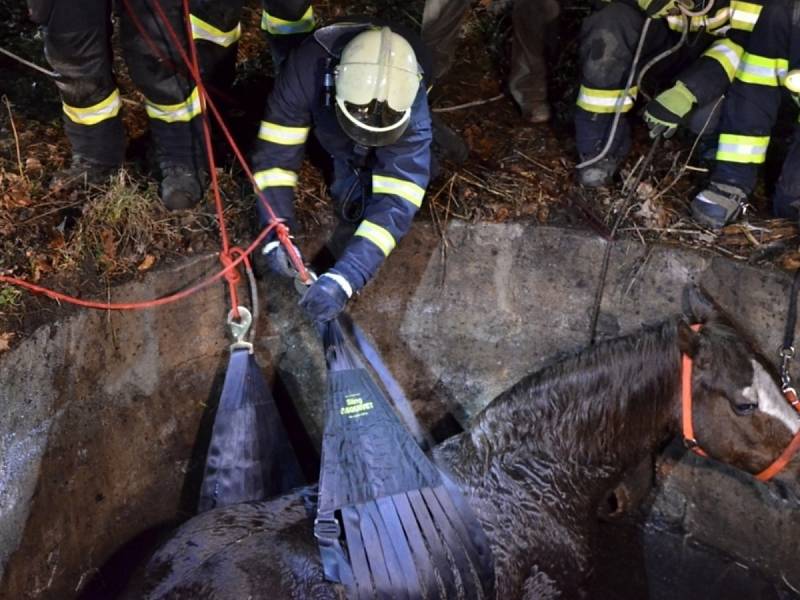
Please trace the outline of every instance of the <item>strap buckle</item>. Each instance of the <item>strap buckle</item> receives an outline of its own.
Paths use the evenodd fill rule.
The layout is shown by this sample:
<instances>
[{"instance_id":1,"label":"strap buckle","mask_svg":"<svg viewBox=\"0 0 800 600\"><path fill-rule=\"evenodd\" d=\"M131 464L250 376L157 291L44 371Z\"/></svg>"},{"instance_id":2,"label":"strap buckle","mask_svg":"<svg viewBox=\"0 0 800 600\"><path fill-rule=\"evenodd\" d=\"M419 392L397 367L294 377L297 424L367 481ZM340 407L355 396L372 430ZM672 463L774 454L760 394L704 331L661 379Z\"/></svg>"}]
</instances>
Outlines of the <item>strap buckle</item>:
<instances>
[{"instance_id":1,"label":"strap buckle","mask_svg":"<svg viewBox=\"0 0 800 600\"><path fill-rule=\"evenodd\" d=\"M337 519L333 515L320 517L319 515L315 518L314 525L314 536L321 545L329 546L338 541L341 535L341 527Z\"/></svg>"}]
</instances>

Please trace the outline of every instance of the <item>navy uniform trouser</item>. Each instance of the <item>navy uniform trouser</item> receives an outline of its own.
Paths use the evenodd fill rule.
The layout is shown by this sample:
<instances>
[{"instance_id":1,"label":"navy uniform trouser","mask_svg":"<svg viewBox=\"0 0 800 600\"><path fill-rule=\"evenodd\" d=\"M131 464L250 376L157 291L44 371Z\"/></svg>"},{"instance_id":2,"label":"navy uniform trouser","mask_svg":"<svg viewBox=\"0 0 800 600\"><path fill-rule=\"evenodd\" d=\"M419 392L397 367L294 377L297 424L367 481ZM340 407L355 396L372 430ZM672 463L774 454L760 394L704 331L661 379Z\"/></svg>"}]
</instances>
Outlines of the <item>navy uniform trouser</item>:
<instances>
[{"instance_id":1,"label":"navy uniform trouser","mask_svg":"<svg viewBox=\"0 0 800 600\"><path fill-rule=\"evenodd\" d=\"M56 81L62 99L65 129L74 152L101 164L118 165L123 161L125 143L120 111L122 104L113 71L111 0L29 0L31 14L43 28L46 58L59 77ZM199 97L163 21L157 14L152 0L128 0L132 15L120 5L120 39L125 60L132 80L144 96L158 162L163 166L174 164L197 166L202 157L197 116L201 113ZM181 0L160 0L166 17L184 46L186 34Z\"/></svg>"}]
</instances>

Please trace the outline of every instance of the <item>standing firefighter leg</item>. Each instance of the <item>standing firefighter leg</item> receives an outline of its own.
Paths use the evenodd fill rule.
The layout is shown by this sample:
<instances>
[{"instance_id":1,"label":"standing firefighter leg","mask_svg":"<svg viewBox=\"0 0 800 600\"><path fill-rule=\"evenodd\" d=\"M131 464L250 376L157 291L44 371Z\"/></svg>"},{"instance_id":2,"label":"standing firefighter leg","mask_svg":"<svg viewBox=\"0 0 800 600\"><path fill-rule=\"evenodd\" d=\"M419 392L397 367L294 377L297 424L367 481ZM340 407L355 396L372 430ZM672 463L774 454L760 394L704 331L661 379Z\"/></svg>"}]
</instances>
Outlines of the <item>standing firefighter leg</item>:
<instances>
[{"instance_id":1,"label":"standing firefighter leg","mask_svg":"<svg viewBox=\"0 0 800 600\"><path fill-rule=\"evenodd\" d=\"M261 23L261 29L266 33L270 48L276 74L291 50L297 46L316 25L316 21L310 0L263 0L264 6Z\"/></svg>"},{"instance_id":2,"label":"standing firefighter leg","mask_svg":"<svg viewBox=\"0 0 800 600\"><path fill-rule=\"evenodd\" d=\"M112 171L121 165L124 157L124 132L120 116L121 100L112 72L110 4L109 0L87 0L77 3L66 0L53 0L50 10L33 11L45 26L44 33L46 59L59 76L56 82L62 97L65 132L71 143L73 155L71 168L62 174L63 179L83 179L97 183L105 180Z\"/></svg>"},{"instance_id":3,"label":"standing firefighter leg","mask_svg":"<svg viewBox=\"0 0 800 600\"><path fill-rule=\"evenodd\" d=\"M238 43L241 35L240 17L243 0L190 0L191 13L190 18L192 36L196 44L203 81L207 86L227 91L234 81Z\"/></svg>"},{"instance_id":4,"label":"standing firefighter leg","mask_svg":"<svg viewBox=\"0 0 800 600\"><path fill-rule=\"evenodd\" d=\"M494 579L491 554L486 538L475 516L460 493L428 459L405 428L400 424L384 396L345 337L337 320L322 326L329 372L329 387L323 443L318 512L315 527L326 577L344 584L349 598L494 598Z\"/></svg>"},{"instance_id":5,"label":"standing firefighter leg","mask_svg":"<svg viewBox=\"0 0 800 600\"><path fill-rule=\"evenodd\" d=\"M201 104L198 90L189 76L183 60L168 31L167 25L157 13L155 0L127 0L121 26L121 37L127 64L132 78L144 95L155 147L156 158L161 172L161 198L168 209L189 208L199 201L204 191L205 170L201 123ZM181 0L160 1L166 18L186 50L186 31Z\"/></svg>"},{"instance_id":6,"label":"standing firefighter leg","mask_svg":"<svg viewBox=\"0 0 800 600\"><path fill-rule=\"evenodd\" d=\"M541 123L549 120L551 113L547 100L547 72L544 54L547 28L556 20L560 11L558 0L515 0L512 19L513 23L513 36L509 90L520 107L524 120L534 123Z\"/></svg>"},{"instance_id":7,"label":"standing firefighter leg","mask_svg":"<svg viewBox=\"0 0 800 600\"><path fill-rule=\"evenodd\" d=\"M433 72L426 74L426 79L431 82L437 82L451 67L454 59L457 42L464 17L471 4L470 0L426 0L424 4L421 33L422 40L431 55Z\"/></svg>"}]
</instances>

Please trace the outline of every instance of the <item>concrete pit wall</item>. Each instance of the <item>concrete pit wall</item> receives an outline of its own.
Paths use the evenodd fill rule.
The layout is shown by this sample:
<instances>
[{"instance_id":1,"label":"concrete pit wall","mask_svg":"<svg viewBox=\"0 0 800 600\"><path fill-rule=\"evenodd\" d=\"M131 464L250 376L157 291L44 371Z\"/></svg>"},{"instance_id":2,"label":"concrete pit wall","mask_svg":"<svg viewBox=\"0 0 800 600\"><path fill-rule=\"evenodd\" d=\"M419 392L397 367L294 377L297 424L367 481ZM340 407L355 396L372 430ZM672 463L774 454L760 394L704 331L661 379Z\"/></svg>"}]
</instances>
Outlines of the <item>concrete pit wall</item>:
<instances>
[{"instance_id":1,"label":"concrete pit wall","mask_svg":"<svg viewBox=\"0 0 800 600\"><path fill-rule=\"evenodd\" d=\"M75 597L121 546L153 529L188 517L193 509L211 411L217 399L227 357L225 290L217 284L182 303L139 313L80 312L40 329L0 361L0 599ZM352 315L369 332L406 391L424 425L440 438L454 432L501 391L557 352L586 346L590 314L605 242L587 233L518 224L472 226L453 222L448 229L446 248L430 228L420 223L393 254L377 280L353 302ZM800 577L793 558L800 554L800 505L793 490L778 490L704 461L687 458L662 463L658 490L649 519L677 527L691 537L751 564L799 589ZM790 281L784 274L749 267L712 256L664 246L647 247L622 241L614 246L600 320L602 335L616 335L680 310L681 287L688 281L700 282L773 357L780 344ZM322 356L316 336L295 306L297 297L290 285L272 280L261 285L267 305L258 327L257 356L277 385L291 396L312 442L318 445L321 434L320 398L324 388ZM113 291L112 298L150 298L174 290L218 266L207 256Z\"/></svg>"}]
</instances>

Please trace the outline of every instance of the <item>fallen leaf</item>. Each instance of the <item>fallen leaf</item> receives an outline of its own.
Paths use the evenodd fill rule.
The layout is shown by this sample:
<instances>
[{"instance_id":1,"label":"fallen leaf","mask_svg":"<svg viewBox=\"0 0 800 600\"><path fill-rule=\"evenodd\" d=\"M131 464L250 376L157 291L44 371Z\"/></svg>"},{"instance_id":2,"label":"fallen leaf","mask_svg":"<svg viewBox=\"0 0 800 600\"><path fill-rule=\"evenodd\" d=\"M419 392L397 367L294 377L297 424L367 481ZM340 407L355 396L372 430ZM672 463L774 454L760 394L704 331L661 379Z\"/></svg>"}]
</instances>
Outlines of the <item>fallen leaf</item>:
<instances>
[{"instance_id":1,"label":"fallen leaf","mask_svg":"<svg viewBox=\"0 0 800 600\"><path fill-rule=\"evenodd\" d=\"M137 267L137 270L141 272L149 270L155 262L155 256L148 254Z\"/></svg>"},{"instance_id":2,"label":"fallen leaf","mask_svg":"<svg viewBox=\"0 0 800 600\"><path fill-rule=\"evenodd\" d=\"M100 236L105 256L108 260L113 261L116 256L116 250L115 237L113 231L107 228L100 231Z\"/></svg>"},{"instance_id":3,"label":"fallen leaf","mask_svg":"<svg viewBox=\"0 0 800 600\"><path fill-rule=\"evenodd\" d=\"M0 333L0 352L4 352L9 350L11 341L15 335L13 332L8 332L4 333Z\"/></svg>"}]
</instances>

